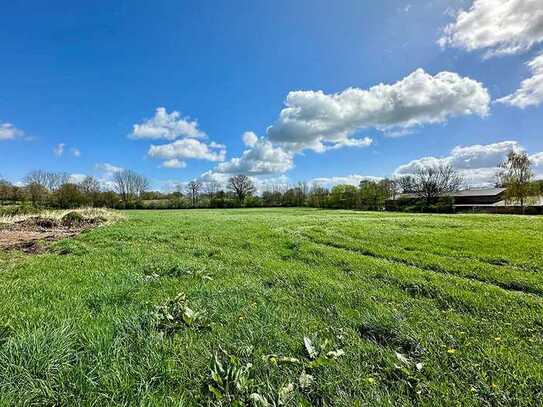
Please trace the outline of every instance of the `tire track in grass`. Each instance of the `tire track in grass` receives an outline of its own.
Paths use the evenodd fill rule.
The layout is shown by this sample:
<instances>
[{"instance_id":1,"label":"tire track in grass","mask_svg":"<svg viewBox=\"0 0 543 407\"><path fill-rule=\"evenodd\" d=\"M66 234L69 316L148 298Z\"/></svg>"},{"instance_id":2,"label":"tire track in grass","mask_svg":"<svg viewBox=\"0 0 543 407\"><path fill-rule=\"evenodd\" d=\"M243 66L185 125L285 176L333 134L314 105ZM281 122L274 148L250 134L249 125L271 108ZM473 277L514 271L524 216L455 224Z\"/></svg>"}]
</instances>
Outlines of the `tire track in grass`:
<instances>
[{"instance_id":1,"label":"tire track in grass","mask_svg":"<svg viewBox=\"0 0 543 407\"><path fill-rule=\"evenodd\" d=\"M397 264L420 270L434 273L447 275L461 279L477 282L503 289L503 290L524 295L532 295L543 299L543 290L518 283L513 282L509 283L501 282L472 276L460 275L449 271L438 266L428 266L415 263L410 260L387 256L377 253L365 248L351 247L343 245L338 242L331 242L323 240L319 240L306 234L302 234L302 238L315 244L355 253L366 257L375 258L387 261L393 264Z\"/></svg>"}]
</instances>

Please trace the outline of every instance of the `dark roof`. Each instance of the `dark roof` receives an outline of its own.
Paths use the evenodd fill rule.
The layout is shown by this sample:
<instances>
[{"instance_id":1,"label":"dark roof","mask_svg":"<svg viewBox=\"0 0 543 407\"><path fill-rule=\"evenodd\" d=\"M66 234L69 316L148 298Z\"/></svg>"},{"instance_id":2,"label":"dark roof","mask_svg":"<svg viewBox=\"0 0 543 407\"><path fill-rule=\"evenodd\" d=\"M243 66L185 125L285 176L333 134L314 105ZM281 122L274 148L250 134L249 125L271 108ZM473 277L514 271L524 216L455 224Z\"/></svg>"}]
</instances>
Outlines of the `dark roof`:
<instances>
[{"instance_id":1,"label":"dark roof","mask_svg":"<svg viewBox=\"0 0 543 407\"><path fill-rule=\"evenodd\" d=\"M446 194L444 195L456 198L459 197L479 197L486 196L484 197L493 196L497 196L501 194L507 190L504 188L481 188L477 189L467 189ZM402 193L397 196L398 199L409 199L418 198L419 195L412 193Z\"/></svg>"},{"instance_id":2,"label":"dark roof","mask_svg":"<svg viewBox=\"0 0 543 407\"><path fill-rule=\"evenodd\" d=\"M496 196L506 191L506 188L482 188L480 189L470 189L454 192L447 195L457 197L462 197L485 196Z\"/></svg>"},{"instance_id":3,"label":"dark roof","mask_svg":"<svg viewBox=\"0 0 543 407\"><path fill-rule=\"evenodd\" d=\"M474 204L457 204L453 206L457 207L519 207L520 203L515 201L511 202L504 200L500 200L500 201L493 203L484 204L480 203ZM534 207L539 206L543 206L543 195L538 197L533 197L529 198L525 204L527 206Z\"/></svg>"}]
</instances>

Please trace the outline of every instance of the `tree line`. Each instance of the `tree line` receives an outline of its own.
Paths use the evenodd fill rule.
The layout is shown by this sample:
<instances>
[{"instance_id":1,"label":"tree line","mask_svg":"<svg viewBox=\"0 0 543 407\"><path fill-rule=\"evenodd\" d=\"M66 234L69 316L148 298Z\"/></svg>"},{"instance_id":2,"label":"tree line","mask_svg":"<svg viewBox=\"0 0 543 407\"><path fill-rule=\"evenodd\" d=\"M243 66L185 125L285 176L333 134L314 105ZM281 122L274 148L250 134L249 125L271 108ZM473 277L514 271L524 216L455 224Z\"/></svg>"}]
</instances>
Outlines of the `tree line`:
<instances>
[{"instance_id":1,"label":"tree line","mask_svg":"<svg viewBox=\"0 0 543 407\"><path fill-rule=\"evenodd\" d=\"M302 182L290 186L282 185L266 185L258 195L252 179L242 174L230 177L225 185L213 181L207 182L193 180L185 184L178 184L173 192L150 191L150 182L146 177L132 170L116 171L106 189L95 177L87 176L79 182L74 182L67 173L38 170L30 172L25 178L22 186L16 186L0 178L0 205L26 203L35 207L72 208L84 206L105 207L125 209L233 208L238 207L308 207L339 209L424 211L447 212L452 209L452 202L447 195L463 187L464 179L459 172L450 165L440 164L430 167L419 168L411 175L389 179L360 181L359 185L342 184L327 188L321 185ZM522 207L529 203L530 197L543 194L543 181L534 181L530 161L525 153L512 152L502 164L495 185L507 188L507 199L521 203Z\"/></svg>"}]
</instances>

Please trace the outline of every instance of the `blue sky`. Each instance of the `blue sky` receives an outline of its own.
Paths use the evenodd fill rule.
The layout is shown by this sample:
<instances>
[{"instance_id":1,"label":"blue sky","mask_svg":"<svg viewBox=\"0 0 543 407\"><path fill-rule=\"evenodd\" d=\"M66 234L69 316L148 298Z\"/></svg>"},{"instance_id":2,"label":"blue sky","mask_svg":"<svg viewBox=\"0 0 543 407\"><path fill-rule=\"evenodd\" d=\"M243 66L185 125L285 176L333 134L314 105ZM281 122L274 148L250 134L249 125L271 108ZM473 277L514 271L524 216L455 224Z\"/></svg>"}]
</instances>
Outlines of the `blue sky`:
<instances>
[{"instance_id":1,"label":"blue sky","mask_svg":"<svg viewBox=\"0 0 543 407\"><path fill-rule=\"evenodd\" d=\"M379 177L411 172L415 167L443 160L458 167L473 184L489 183L497 163L512 149L526 150L534 161L536 173L543 174L543 56L543 4L538 0L483 0L383 1L376 2L307 0L285 1L72 1L15 1L3 3L0 35L0 174L14 182L21 181L26 173L38 168L94 175L105 181L118 168L131 168L151 178L155 187L165 189L174 182L198 178L222 181L232 174L242 172L263 183L319 179L321 183L356 182L366 176ZM531 18L515 18L514 14L528 11Z\"/></svg>"}]
</instances>

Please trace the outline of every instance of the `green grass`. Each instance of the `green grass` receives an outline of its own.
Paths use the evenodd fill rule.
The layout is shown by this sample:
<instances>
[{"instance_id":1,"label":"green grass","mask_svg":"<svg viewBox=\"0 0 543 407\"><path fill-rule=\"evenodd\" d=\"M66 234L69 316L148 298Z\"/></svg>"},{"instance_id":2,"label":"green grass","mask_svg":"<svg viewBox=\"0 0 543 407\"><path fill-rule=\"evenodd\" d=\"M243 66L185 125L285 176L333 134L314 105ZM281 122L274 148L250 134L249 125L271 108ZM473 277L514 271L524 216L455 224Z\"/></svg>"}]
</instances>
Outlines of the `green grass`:
<instances>
[{"instance_id":1,"label":"green grass","mask_svg":"<svg viewBox=\"0 0 543 407\"><path fill-rule=\"evenodd\" d=\"M543 396L543 218L481 215L459 216L366 213L302 209L127 211L127 220L83 233L77 238L54 243L48 253L33 257L13 252L0 254L0 405L193 405L218 403L208 386L219 387L217 375L223 378L223 405L229 397L249 402L252 392L266 398L271 406L281 398L287 405L541 405ZM313 346L328 342L328 349L345 351L343 356L309 358L303 337L314 337ZM275 363L271 355L297 358L299 363ZM212 364L215 354L231 372L229 376ZM299 385L303 370L314 378L309 385ZM184 321L187 306L198 315ZM187 300L172 301L182 291Z\"/></svg>"}]
</instances>

